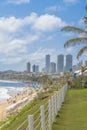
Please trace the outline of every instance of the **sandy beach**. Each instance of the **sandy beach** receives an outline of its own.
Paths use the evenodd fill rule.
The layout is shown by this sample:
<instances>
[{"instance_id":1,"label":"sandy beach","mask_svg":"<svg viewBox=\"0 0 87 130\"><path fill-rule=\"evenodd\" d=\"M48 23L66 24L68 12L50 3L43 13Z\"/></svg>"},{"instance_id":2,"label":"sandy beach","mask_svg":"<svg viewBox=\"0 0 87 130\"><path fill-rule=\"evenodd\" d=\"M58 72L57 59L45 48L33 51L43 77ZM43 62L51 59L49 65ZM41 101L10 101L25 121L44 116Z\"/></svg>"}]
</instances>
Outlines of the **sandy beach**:
<instances>
[{"instance_id":1,"label":"sandy beach","mask_svg":"<svg viewBox=\"0 0 87 130\"><path fill-rule=\"evenodd\" d=\"M25 89L26 90L22 92L7 100L6 102L0 103L0 120L5 120L7 116L7 114L10 114L8 113L7 112L7 108L9 108L11 106L16 104L16 103L21 101L25 98L27 98L29 101L33 99L33 96L34 98L37 94L37 93L34 88L27 87L29 88ZM22 107L24 106L20 105L15 109L23 108Z\"/></svg>"}]
</instances>

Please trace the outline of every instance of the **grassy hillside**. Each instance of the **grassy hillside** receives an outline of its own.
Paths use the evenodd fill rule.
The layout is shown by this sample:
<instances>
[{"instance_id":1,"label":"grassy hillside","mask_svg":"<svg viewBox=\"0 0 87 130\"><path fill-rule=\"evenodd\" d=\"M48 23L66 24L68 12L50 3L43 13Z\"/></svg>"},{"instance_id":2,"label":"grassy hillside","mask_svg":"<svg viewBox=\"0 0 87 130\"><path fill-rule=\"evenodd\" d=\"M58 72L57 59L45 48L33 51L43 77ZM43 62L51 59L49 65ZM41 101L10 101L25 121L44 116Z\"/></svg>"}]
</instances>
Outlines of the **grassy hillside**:
<instances>
[{"instance_id":1,"label":"grassy hillside","mask_svg":"<svg viewBox=\"0 0 87 130\"><path fill-rule=\"evenodd\" d=\"M54 123L53 128L53 130L87 130L87 89L77 89L79 90L74 89L70 89L67 94L66 100L63 106L62 107L61 111L59 112L59 116L57 118L56 123Z\"/></svg>"},{"instance_id":2,"label":"grassy hillside","mask_svg":"<svg viewBox=\"0 0 87 130\"><path fill-rule=\"evenodd\" d=\"M21 130L25 130L27 126L28 123L27 120L29 114L33 114L34 112L38 110L41 105L46 103L52 94L53 93L49 93L49 92L45 94L44 94L37 99L36 99L27 105L21 110L19 114L14 117L12 116L8 117L8 119L5 123L3 128L0 130L17 130L18 127L25 121L24 125L19 129ZM47 98L44 98L45 97Z\"/></svg>"}]
</instances>

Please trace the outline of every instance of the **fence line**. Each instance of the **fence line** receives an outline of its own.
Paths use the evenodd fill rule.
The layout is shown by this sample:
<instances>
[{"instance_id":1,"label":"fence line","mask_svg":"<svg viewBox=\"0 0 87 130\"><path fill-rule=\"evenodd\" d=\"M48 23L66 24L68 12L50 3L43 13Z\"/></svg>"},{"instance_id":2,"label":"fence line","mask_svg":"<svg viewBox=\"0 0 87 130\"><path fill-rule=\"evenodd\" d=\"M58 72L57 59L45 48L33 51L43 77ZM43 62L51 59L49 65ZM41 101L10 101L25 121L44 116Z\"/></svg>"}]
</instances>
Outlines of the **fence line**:
<instances>
[{"instance_id":1,"label":"fence line","mask_svg":"<svg viewBox=\"0 0 87 130\"><path fill-rule=\"evenodd\" d=\"M56 116L57 116L59 111L60 111L62 105L65 99L65 97L67 90L67 84L63 87L51 97L47 103L41 106L40 107L37 111L40 110L40 111L37 116L34 117L34 116L36 112L33 114L28 116L28 127L25 129L22 130L52 130L52 125L55 121L56 120ZM17 130L21 130L19 129L21 128L17 129Z\"/></svg>"}]
</instances>

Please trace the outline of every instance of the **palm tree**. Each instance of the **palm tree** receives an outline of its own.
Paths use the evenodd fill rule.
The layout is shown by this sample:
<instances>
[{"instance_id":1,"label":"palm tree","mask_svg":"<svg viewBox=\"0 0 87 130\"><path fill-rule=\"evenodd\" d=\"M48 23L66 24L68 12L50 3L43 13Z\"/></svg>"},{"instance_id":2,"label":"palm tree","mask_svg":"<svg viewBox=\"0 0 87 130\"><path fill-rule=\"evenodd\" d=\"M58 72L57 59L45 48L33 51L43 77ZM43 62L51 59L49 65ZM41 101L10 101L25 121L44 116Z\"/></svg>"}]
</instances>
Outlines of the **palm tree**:
<instances>
[{"instance_id":1,"label":"palm tree","mask_svg":"<svg viewBox=\"0 0 87 130\"><path fill-rule=\"evenodd\" d=\"M87 29L82 29L77 27L71 26L66 26L62 28L62 31L65 31L78 33L82 35L83 36L79 37L73 38L67 41L66 42L64 45L64 47L74 46L78 44L78 45L82 43L83 44L85 44L79 51L77 55L77 58L79 58L83 53L87 51ZM84 19L84 23L86 26L87 28L87 16L85 16ZM86 9L87 11L87 6L85 7Z\"/></svg>"}]
</instances>

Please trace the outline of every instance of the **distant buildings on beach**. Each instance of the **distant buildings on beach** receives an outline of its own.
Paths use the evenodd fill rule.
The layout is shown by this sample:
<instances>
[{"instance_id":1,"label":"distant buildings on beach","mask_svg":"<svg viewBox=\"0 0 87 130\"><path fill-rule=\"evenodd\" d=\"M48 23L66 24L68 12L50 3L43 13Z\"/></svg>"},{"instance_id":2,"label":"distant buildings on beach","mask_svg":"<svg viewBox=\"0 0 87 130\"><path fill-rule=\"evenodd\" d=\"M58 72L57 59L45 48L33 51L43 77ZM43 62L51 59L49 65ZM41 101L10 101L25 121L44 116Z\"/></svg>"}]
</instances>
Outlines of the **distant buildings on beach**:
<instances>
[{"instance_id":1,"label":"distant buildings on beach","mask_svg":"<svg viewBox=\"0 0 87 130\"><path fill-rule=\"evenodd\" d=\"M56 63L52 61L51 62L51 57L49 54L45 56L45 66L42 70L42 72L49 73L63 73L64 71L68 71L66 72L70 71L71 67L72 69L73 63L73 59L72 55L69 54L65 56L62 54L58 55L57 58L57 62ZM34 65L36 64L32 65L32 66L31 68L31 64L29 61L26 66L27 67L26 71L28 72L32 72L37 73L41 70L39 70L39 65Z\"/></svg>"},{"instance_id":2,"label":"distant buildings on beach","mask_svg":"<svg viewBox=\"0 0 87 130\"><path fill-rule=\"evenodd\" d=\"M27 72L31 73L29 72L31 72L30 68L31 70L31 66L30 62L28 62L26 68L27 66Z\"/></svg>"},{"instance_id":3,"label":"distant buildings on beach","mask_svg":"<svg viewBox=\"0 0 87 130\"><path fill-rule=\"evenodd\" d=\"M66 63L64 57L64 56L65 55L61 54L57 56L57 63L53 62L50 62L50 55L46 55L46 56L45 60L46 59L45 63L46 61L45 72L48 73L50 72L51 73L63 73L64 71L68 71L66 72L70 71L71 67L72 69L73 63L73 59L72 55L68 54L70 55L66 55Z\"/></svg>"},{"instance_id":4,"label":"distant buildings on beach","mask_svg":"<svg viewBox=\"0 0 87 130\"><path fill-rule=\"evenodd\" d=\"M65 72L69 72L80 69L80 68L83 64L83 63L81 60L78 64L77 62L77 65L73 65L73 56L71 54L65 55L62 54L58 55L57 54L56 61L57 62L52 61L51 57L52 56L48 54L48 55L45 56L45 60L44 64L45 66L42 70L42 71L39 70L40 66L35 64L33 65L32 66L30 62L29 61L26 65L26 72L31 73L29 72L37 73L41 72L46 73L50 73L54 74L55 73L59 74ZM87 64L87 61L84 63Z\"/></svg>"},{"instance_id":5,"label":"distant buildings on beach","mask_svg":"<svg viewBox=\"0 0 87 130\"><path fill-rule=\"evenodd\" d=\"M57 58L57 72L60 73L64 71L64 55L60 54L62 55L58 55Z\"/></svg>"}]
</instances>

